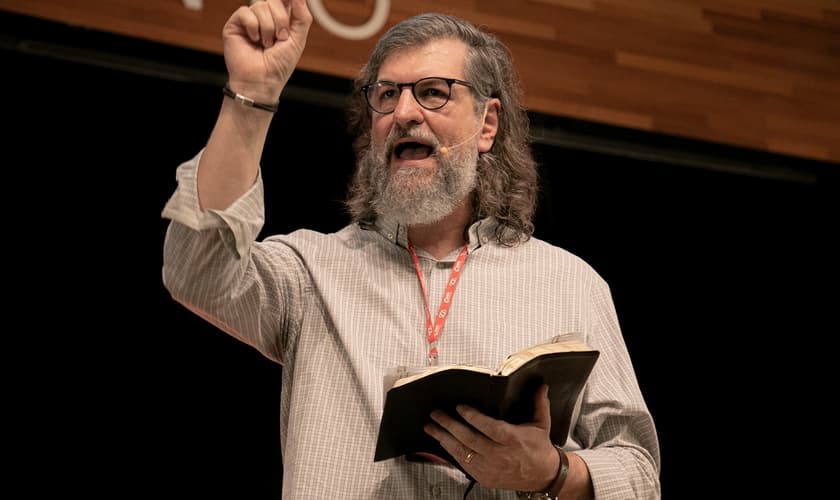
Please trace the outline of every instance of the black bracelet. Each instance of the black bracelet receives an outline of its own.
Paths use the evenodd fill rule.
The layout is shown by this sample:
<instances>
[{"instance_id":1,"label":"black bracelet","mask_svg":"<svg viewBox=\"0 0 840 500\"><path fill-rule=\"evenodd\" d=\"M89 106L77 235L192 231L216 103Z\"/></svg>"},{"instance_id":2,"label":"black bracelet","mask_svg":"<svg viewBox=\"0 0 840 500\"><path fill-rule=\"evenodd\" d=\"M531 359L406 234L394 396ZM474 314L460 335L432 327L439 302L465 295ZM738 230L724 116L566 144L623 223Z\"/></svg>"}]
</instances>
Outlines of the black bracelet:
<instances>
[{"instance_id":1,"label":"black bracelet","mask_svg":"<svg viewBox=\"0 0 840 500\"><path fill-rule=\"evenodd\" d=\"M550 486L547 492L551 498L556 498L559 494L563 487L568 474L569 466L569 461L567 456L562 447L555 445L555 447L559 455L560 461L560 467L557 476Z\"/></svg>"},{"instance_id":2,"label":"black bracelet","mask_svg":"<svg viewBox=\"0 0 840 500\"><path fill-rule=\"evenodd\" d=\"M225 83L223 90L224 95L233 99L243 105L260 109L274 113L278 112L279 102L275 104L271 104L259 103L252 99L235 92L230 88L228 83Z\"/></svg>"},{"instance_id":3,"label":"black bracelet","mask_svg":"<svg viewBox=\"0 0 840 500\"><path fill-rule=\"evenodd\" d=\"M540 499L551 500L556 500L559 494L562 489L568 474L569 466L568 458L563 448L555 444L554 446L559 455L560 461L560 466L556 477L546 491L538 492L524 492L518 491L517 495L519 499L536 500Z\"/></svg>"}]
</instances>

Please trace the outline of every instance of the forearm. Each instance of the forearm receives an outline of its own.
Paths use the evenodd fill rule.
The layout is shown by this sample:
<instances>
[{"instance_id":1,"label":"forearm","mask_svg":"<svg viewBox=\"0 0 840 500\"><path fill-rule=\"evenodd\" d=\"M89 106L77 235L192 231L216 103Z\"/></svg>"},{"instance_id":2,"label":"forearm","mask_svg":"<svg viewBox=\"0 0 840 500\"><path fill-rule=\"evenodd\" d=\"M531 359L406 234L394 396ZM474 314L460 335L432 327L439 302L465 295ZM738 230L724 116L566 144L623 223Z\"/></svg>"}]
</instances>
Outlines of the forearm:
<instances>
[{"instance_id":1,"label":"forearm","mask_svg":"<svg viewBox=\"0 0 840 500\"><path fill-rule=\"evenodd\" d=\"M566 480L558 498L566 500L583 500L594 499L594 492L588 468L585 462L576 453L568 453L569 465L569 470Z\"/></svg>"},{"instance_id":2,"label":"forearm","mask_svg":"<svg viewBox=\"0 0 840 500\"><path fill-rule=\"evenodd\" d=\"M278 0L254 3L249 7L241 6L230 16L222 30L225 62L228 72L230 90L256 102L272 105L276 103L302 54L312 19L304 0L294 0L288 4ZM197 183L200 209L225 210L254 184L273 112L245 105L240 100L225 97L200 165Z\"/></svg>"},{"instance_id":3,"label":"forearm","mask_svg":"<svg viewBox=\"0 0 840 500\"><path fill-rule=\"evenodd\" d=\"M200 162L197 179L199 202L202 210L214 209L225 210L252 187L257 177L260 160L273 114L267 111L245 106L229 98L223 98L222 107Z\"/></svg>"},{"instance_id":4,"label":"forearm","mask_svg":"<svg viewBox=\"0 0 840 500\"><path fill-rule=\"evenodd\" d=\"M539 481L534 483L523 492L519 492L518 497L525 499L534 499L555 498L550 495L558 491L557 498L568 500L587 500L594 499L594 493L590 475L586 464L577 454L570 452L561 452L568 462L568 469L564 475L561 471L562 465L560 459L553 460L550 469L551 473L543 476Z\"/></svg>"}]
</instances>

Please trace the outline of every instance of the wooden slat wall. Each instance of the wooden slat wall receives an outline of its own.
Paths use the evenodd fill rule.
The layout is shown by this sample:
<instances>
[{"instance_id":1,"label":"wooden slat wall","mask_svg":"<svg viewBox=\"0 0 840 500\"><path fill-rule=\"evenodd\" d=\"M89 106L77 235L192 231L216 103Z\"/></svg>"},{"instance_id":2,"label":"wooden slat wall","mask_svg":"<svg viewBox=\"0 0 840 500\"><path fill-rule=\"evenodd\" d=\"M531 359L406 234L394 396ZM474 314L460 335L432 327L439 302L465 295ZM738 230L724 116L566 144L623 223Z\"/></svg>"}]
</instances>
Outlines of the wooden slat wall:
<instances>
[{"instance_id":1,"label":"wooden slat wall","mask_svg":"<svg viewBox=\"0 0 840 500\"><path fill-rule=\"evenodd\" d=\"M525 84L528 107L535 111L840 163L840 0L406 0L393 0L386 28L406 16L429 10L461 15L496 32L511 48ZM179 0L0 0L2 9L211 52L221 52L220 29L229 14L244 0L205 0L203 11L188 11ZM316 21L301 67L307 70L352 78L372 47L375 40L344 41L327 32ZM375 0L323 0L325 6L334 18L350 25L367 21Z\"/></svg>"}]
</instances>

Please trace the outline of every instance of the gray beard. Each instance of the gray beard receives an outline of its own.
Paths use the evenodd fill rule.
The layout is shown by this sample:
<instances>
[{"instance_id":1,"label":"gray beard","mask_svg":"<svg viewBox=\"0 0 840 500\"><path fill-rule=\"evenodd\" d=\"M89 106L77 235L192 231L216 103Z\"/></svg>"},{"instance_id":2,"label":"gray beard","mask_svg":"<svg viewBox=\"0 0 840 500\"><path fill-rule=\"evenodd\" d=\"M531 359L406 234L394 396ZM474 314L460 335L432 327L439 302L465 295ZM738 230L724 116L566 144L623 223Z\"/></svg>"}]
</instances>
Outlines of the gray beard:
<instances>
[{"instance_id":1,"label":"gray beard","mask_svg":"<svg viewBox=\"0 0 840 500\"><path fill-rule=\"evenodd\" d=\"M433 170L414 168L403 168L390 172L386 153L377 154L371 146L361 159L372 174L375 193L372 201L373 207L377 215L396 223L410 225L436 223L451 213L475 188L476 184L478 152L474 147L454 147L448 155L432 154L438 164L438 168ZM399 137L408 136L421 137L416 131L388 138L385 150L390 152L392 141ZM438 144L434 137L424 137L434 141L435 151Z\"/></svg>"}]
</instances>

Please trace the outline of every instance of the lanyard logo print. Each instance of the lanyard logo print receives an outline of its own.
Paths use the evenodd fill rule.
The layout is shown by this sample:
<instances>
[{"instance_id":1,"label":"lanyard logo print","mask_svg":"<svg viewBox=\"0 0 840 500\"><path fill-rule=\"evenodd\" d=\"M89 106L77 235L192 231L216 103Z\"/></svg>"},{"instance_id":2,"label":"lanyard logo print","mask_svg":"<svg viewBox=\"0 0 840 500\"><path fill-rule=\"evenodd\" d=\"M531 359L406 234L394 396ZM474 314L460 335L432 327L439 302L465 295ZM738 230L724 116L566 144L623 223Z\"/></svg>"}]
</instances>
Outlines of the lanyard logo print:
<instances>
[{"instance_id":1,"label":"lanyard logo print","mask_svg":"<svg viewBox=\"0 0 840 500\"><path fill-rule=\"evenodd\" d=\"M438 355L437 342L441 335L453 299L456 286L468 254L468 244L465 244L454 264L437 314L433 323L432 318L427 287L418 257L412 243L408 240L408 248L413 260L423 296L425 307L427 341L429 345L428 360L431 365L437 364Z\"/></svg>"}]
</instances>

